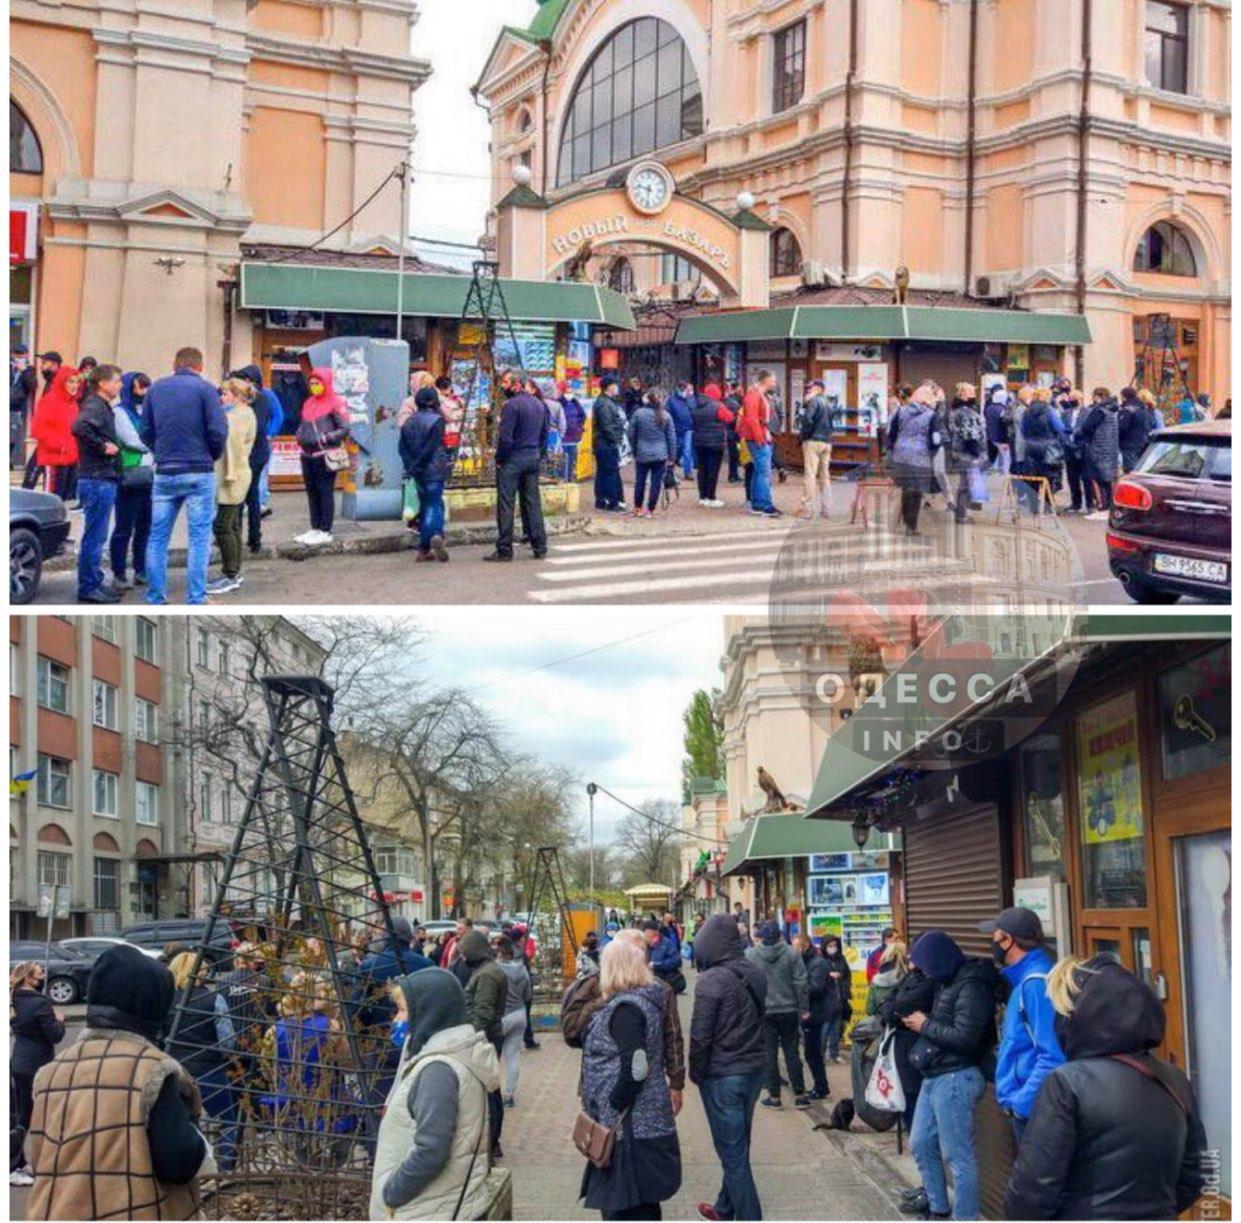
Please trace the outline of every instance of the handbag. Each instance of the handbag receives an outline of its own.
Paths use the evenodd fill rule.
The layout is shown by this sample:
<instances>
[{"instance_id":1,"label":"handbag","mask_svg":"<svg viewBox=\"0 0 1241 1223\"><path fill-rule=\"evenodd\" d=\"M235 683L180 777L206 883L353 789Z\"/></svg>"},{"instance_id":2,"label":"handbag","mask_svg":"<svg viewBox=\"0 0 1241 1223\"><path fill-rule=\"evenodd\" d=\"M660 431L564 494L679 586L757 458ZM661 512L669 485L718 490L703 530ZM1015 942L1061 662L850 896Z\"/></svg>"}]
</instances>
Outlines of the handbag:
<instances>
[{"instance_id":1,"label":"handbag","mask_svg":"<svg viewBox=\"0 0 1241 1223\"><path fill-rule=\"evenodd\" d=\"M154 468L148 464L139 466L122 466L120 484L123 489L143 489L153 487L154 474Z\"/></svg>"},{"instance_id":2,"label":"handbag","mask_svg":"<svg viewBox=\"0 0 1241 1223\"><path fill-rule=\"evenodd\" d=\"M629 1109L624 1110L618 1117L614 1126L608 1127L590 1117L584 1109L579 1112L573 1128L573 1141L576 1149L596 1167L603 1170L610 1166L617 1134Z\"/></svg>"},{"instance_id":3,"label":"handbag","mask_svg":"<svg viewBox=\"0 0 1241 1223\"><path fill-rule=\"evenodd\" d=\"M865 1091L865 1101L878 1111L893 1112L903 1112L906 1105L905 1097L893 1051L895 1029L889 1027L885 1033Z\"/></svg>"},{"instance_id":4,"label":"handbag","mask_svg":"<svg viewBox=\"0 0 1241 1223\"><path fill-rule=\"evenodd\" d=\"M328 471L338 472L349 469L351 463L350 454L343 443L326 449L320 452Z\"/></svg>"}]
</instances>

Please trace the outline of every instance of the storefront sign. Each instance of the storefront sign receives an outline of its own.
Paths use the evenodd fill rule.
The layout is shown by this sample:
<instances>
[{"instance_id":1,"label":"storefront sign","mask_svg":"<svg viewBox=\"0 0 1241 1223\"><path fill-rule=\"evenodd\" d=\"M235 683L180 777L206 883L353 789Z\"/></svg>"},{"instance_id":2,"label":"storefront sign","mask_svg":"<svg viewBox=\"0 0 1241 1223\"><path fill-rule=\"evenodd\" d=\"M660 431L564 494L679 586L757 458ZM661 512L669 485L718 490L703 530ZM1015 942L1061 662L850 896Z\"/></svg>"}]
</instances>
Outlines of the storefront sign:
<instances>
[{"instance_id":1,"label":"storefront sign","mask_svg":"<svg viewBox=\"0 0 1241 1223\"><path fill-rule=\"evenodd\" d=\"M300 464L301 448L293 436L279 436L271 440L271 464L269 472L270 477L292 477L301 478L301 468Z\"/></svg>"},{"instance_id":2,"label":"storefront sign","mask_svg":"<svg viewBox=\"0 0 1241 1223\"><path fill-rule=\"evenodd\" d=\"M1086 845L1140 839L1142 835L1142 812L1137 715L1132 695L1126 694L1097 706L1081 715L1078 720L1079 778L1083 820L1083 839Z\"/></svg>"},{"instance_id":3,"label":"storefront sign","mask_svg":"<svg viewBox=\"0 0 1241 1223\"><path fill-rule=\"evenodd\" d=\"M720 245L694 226L681 224L667 217L639 217L617 213L610 216L598 217L576 224L564 231L550 235L549 242L554 254L562 258L569 258L584 246L600 238L613 239L631 237L636 241L653 238L673 241L688 247L724 271L729 271L733 265L732 257Z\"/></svg>"},{"instance_id":4,"label":"storefront sign","mask_svg":"<svg viewBox=\"0 0 1241 1223\"><path fill-rule=\"evenodd\" d=\"M1056 936L1055 912L1053 901L1054 879L1048 875L1014 880L1013 888L1013 906L1029 909L1039 917L1044 933L1052 937Z\"/></svg>"},{"instance_id":5,"label":"storefront sign","mask_svg":"<svg viewBox=\"0 0 1241 1223\"><path fill-rule=\"evenodd\" d=\"M876 343L854 343L820 340L815 343L815 359L822 361L868 361L873 362L879 360L883 354L883 345Z\"/></svg>"},{"instance_id":6,"label":"storefront sign","mask_svg":"<svg viewBox=\"0 0 1241 1223\"><path fill-rule=\"evenodd\" d=\"M10 266L34 262L37 257L38 204L32 203L10 204Z\"/></svg>"}]
</instances>

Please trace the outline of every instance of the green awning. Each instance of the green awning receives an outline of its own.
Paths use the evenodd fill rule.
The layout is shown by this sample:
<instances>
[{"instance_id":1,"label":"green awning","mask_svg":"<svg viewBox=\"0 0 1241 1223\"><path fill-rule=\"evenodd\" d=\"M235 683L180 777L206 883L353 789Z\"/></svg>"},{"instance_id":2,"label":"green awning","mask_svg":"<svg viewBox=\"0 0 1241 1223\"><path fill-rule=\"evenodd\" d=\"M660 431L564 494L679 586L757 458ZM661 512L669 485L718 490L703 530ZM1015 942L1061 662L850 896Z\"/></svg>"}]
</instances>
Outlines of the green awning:
<instances>
[{"instance_id":1,"label":"green awning","mask_svg":"<svg viewBox=\"0 0 1241 1223\"><path fill-rule=\"evenodd\" d=\"M779 814L755 815L733 839L721 871L722 876L737 873L748 865L764 860L806 856L812 854L858 852L850 826L839 822L807 820L801 813ZM872 829L868 841L861 849L865 851L878 851L899 848L899 836Z\"/></svg>"},{"instance_id":2,"label":"green awning","mask_svg":"<svg viewBox=\"0 0 1241 1223\"><path fill-rule=\"evenodd\" d=\"M1023 343L1057 345L1077 345L1091 342L1089 324L1083 315L979 308L971 309L918 306L798 306L697 315L681 320L675 337L678 344L694 344L789 339L884 340L909 340L976 343Z\"/></svg>"},{"instance_id":3,"label":"green awning","mask_svg":"<svg viewBox=\"0 0 1241 1223\"><path fill-rule=\"evenodd\" d=\"M805 814L808 823L831 822L823 813L869 781L880 778L914 750L912 746L885 759L859 749L864 735L875 730L874 719L868 719L866 702L828 739L814 783ZM1216 640L1231 637L1231 617L1225 614L1113 614L1085 615L1075 623L1071 643L1107 644L1146 641ZM1000 698L987 697L972 707L941 720L923 706L911 707L901 742L909 742L917 731L930 738L956 724L963 726L995 706ZM1032 688L1037 680L1052 672L1065 650L1030 660L998 659L996 692L1018 672L1026 676ZM874 700L899 679L901 669L888 676Z\"/></svg>"},{"instance_id":4,"label":"green awning","mask_svg":"<svg viewBox=\"0 0 1241 1223\"><path fill-rule=\"evenodd\" d=\"M397 273L386 270L250 262L241 263L240 306L244 308L382 314L394 314L397 304ZM572 282L544 282L504 279L500 282L511 317L516 321L597 323L619 330L634 330L635 320L626 296L595 284ZM405 273L402 309L410 315L446 318L461 318L471 281L469 276Z\"/></svg>"}]
</instances>

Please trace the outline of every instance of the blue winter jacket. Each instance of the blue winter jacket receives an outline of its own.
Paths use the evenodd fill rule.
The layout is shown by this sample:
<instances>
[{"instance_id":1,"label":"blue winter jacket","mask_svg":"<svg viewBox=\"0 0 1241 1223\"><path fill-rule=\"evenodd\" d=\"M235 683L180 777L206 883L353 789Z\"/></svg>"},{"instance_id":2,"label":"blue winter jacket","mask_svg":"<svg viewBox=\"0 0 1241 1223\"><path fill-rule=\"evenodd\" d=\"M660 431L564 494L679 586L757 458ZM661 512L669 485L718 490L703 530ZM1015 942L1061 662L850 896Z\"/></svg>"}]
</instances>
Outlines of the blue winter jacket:
<instances>
[{"instance_id":1,"label":"blue winter jacket","mask_svg":"<svg viewBox=\"0 0 1241 1223\"><path fill-rule=\"evenodd\" d=\"M424 484L446 481L452 469L452 461L444 444L445 422L437 406L429 409L421 408L409 416L401 428L399 439L399 450L406 476Z\"/></svg>"},{"instance_id":2,"label":"blue winter jacket","mask_svg":"<svg viewBox=\"0 0 1241 1223\"><path fill-rule=\"evenodd\" d=\"M664 933L658 943L649 949L649 962L653 971L660 975L670 974L680 969L681 965L681 959L678 945L675 939Z\"/></svg>"},{"instance_id":3,"label":"blue winter jacket","mask_svg":"<svg viewBox=\"0 0 1241 1223\"><path fill-rule=\"evenodd\" d=\"M997 1101L1000 1107L1024 1119L1029 1119L1042 1081L1066 1060L1055 1032L1055 1012L1046 992L1046 975L1053 966L1053 960L1045 950L1038 947L1016 964L1005 967L1002 972L1012 989L1006 1008L996 1068L995 1083Z\"/></svg>"},{"instance_id":4,"label":"blue winter jacket","mask_svg":"<svg viewBox=\"0 0 1241 1223\"><path fill-rule=\"evenodd\" d=\"M148 389L141 435L143 442L153 451L157 475L213 472L215 462L224 452L228 434L228 422L221 405L217 389L203 377L189 369L181 369L171 375L157 380Z\"/></svg>"},{"instance_id":5,"label":"blue winter jacket","mask_svg":"<svg viewBox=\"0 0 1241 1223\"><path fill-rule=\"evenodd\" d=\"M693 398L686 399L676 392L668 397L665 403L665 409L672 418L678 444L686 434L693 432Z\"/></svg>"}]
</instances>

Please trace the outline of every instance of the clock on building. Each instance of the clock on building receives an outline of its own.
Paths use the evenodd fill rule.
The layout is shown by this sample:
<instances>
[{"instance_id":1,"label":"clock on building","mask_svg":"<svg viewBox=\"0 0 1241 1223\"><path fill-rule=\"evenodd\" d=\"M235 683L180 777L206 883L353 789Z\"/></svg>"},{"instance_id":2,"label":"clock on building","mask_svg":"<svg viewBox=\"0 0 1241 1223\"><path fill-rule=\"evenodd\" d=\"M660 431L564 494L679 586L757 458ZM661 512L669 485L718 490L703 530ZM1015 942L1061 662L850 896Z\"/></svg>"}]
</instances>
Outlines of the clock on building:
<instances>
[{"instance_id":1,"label":"clock on building","mask_svg":"<svg viewBox=\"0 0 1241 1223\"><path fill-rule=\"evenodd\" d=\"M630 201L637 210L649 215L657 214L669 203L675 189L671 174L663 165L653 161L643 161L634 166L626 178L626 190Z\"/></svg>"}]
</instances>

